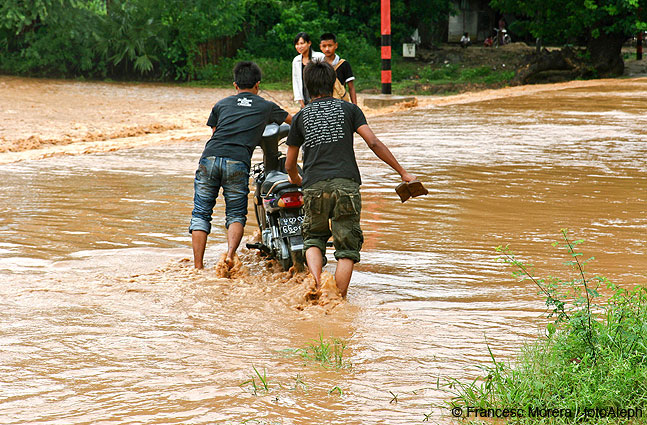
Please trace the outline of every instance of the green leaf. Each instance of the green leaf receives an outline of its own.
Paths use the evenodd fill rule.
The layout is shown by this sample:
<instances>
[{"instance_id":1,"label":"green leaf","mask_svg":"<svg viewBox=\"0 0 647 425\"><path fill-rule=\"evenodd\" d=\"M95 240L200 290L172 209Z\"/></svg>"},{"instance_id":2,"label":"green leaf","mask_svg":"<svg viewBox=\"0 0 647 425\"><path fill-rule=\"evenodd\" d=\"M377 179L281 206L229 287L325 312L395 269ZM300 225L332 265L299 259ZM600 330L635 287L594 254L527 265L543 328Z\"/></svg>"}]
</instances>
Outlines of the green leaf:
<instances>
[{"instance_id":1,"label":"green leaf","mask_svg":"<svg viewBox=\"0 0 647 425\"><path fill-rule=\"evenodd\" d=\"M150 59L147 55L142 55L144 56L139 56L136 60L134 64L135 69L139 71L143 74L143 73L150 72L153 68L153 64Z\"/></svg>"},{"instance_id":2,"label":"green leaf","mask_svg":"<svg viewBox=\"0 0 647 425\"><path fill-rule=\"evenodd\" d=\"M590 288L588 288L586 289L589 294L594 297L599 297L600 295L597 291L597 290Z\"/></svg>"},{"instance_id":3,"label":"green leaf","mask_svg":"<svg viewBox=\"0 0 647 425\"><path fill-rule=\"evenodd\" d=\"M584 3L584 7L589 10L596 10L598 7L594 0L585 0Z\"/></svg>"}]
</instances>

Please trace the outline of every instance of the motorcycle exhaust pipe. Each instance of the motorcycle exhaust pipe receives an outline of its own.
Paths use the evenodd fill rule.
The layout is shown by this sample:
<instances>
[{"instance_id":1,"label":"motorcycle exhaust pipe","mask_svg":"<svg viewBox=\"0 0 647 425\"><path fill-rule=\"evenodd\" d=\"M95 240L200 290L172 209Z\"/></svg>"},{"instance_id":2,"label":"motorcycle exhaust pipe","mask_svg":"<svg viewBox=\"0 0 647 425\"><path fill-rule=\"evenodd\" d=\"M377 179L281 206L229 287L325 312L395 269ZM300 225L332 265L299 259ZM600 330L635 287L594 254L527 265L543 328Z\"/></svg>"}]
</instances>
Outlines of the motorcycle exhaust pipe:
<instances>
[{"instance_id":1,"label":"motorcycle exhaust pipe","mask_svg":"<svg viewBox=\"0 0 647 425\"><path fill-rule=\"evenodd\" d=\"M266 246L260 243L246 243L246 248L249 249L256 249L262 252L263 254L268 255L271 253L270 249Z\"/></svg>"}]
</instances>

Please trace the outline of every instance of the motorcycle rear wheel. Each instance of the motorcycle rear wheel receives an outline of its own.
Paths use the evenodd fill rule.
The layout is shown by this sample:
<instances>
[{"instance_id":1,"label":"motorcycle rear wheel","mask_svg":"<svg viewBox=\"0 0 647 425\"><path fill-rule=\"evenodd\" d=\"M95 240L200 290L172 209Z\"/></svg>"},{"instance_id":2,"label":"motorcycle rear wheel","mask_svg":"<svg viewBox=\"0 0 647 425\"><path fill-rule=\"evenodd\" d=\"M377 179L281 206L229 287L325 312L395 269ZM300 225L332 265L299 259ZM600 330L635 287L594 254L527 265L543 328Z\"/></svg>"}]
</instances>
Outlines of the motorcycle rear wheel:
<instances>
[{"instance_id":1,"label":"motorcycle rear wheel","mask_svg":"<svg viewBox=\"0 0 647 425\"><path fill-rule=\"evenodd\" d=\"M291 257L292 263L298 273L305 269L305 258L303 252L304 251L291 251Z\"/></svg>"},{"instance_id":2,"label":"motorcycle rear wheel","mask_svg":"<svg viewBox=\"0 0 647 425\"><path fill-rule=\"evenodd\" d=\"M284 238L279 238L275 240L277 245L276 253L275 257L284 271L288 271L292 264L292 260L290 246L288 241Z\"/></svg>"}]
</instances>

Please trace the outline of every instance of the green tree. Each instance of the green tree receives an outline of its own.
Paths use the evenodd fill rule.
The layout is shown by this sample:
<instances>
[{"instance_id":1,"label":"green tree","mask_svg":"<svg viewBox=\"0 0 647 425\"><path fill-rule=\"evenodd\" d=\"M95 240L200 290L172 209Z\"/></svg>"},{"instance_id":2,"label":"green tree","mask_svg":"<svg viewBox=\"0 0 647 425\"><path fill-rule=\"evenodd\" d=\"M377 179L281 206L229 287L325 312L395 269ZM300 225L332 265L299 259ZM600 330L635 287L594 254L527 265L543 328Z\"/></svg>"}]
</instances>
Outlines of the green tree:
<instances>
[{"instance_id":1,"label":"green tree","mask_svg":"<svg viewBox=\"0 0 647 425\"><path fill-rule=\"evenodd\" d=\"M189 80L193 78L199 65L203 46L210 41L241 32L245 17L244 0L172 0L161 2L154 0L111 0L108 12L103 19L103 27L98 41L100 50L116 75L129 75L143 74L152 77L172 78L180 80Z\"/></svg>"},{"instance_id":2,"label":"green tree","mask_svg":"<svg viewBox=\"0 0 647 425\"><path fill-rule=\"evenodd\" d=\"M166 50L162 53L166 64L164 72L165 76L183 80L193 79L202 58L205 54L204 47L206 43L236 35L242 31L246 16L245 0L170 0L161 4L157 1L151 1L160 9L161 17L161 22L165 29L163 33L166 40Z\"/></svg>"},{"instance_id":3,"label":"green tree","mask_svg":"<svg viewBox=\"0 0 647 425\"><path fill-rule=\"evenodd\" d=\"M305 30L311 37L314 45L318 46L318 36L324 32L333 32L337 35L340 46L340 54L349 59L354 65L373 64L379 61L379 55L374 48L380 45L381 23L380 2L368 2L360 0L307 0L303 1L287 0L271 0L267 2L274 6L270 14L275 20L273 25L267 25L267 31L249 31L247 47L251 53L274 58L291 58L296 54L293 44L294 35ZM415 30L419 29L424 41L431 43L431 28L445 26L453 3L449 0L391 0L392 42L394 46L407 41Z\"/></svg>"},{"instance_id":4,"label":"green tree","mask_svg":"<svg viewBox=\"0 0 647 425\"><path fill-rule=\"evenodd\" d=\"M63 8L76 6L80 2L73 0L4 0L0 5L0 28L9 30L17 35L36 26L45 22L52 11L55 12Z\"/></svg>"},{"instance_id":5,"label":"green tree","mask_svg":"<svg viewBox=\"0 0 647 425\"><path fill-rule=\"evenodd\" d=\"M446 25L449 14L453 9L453 1L449 0L391 0L391 15L392 37L394 44L408 41L411 34L418 28L423 38L423 43L427 44L431 43L432 28ZM379 45L380 41L381 19L381 6L379 1L368 2L360 0L317 0L317 4L320 10L330 18L336 19L340 24L343 32L352 32L366 39L372 44ZM296 2L297 7L300 2Z\"/></svg>"},{"instance_id":6,"label":"green tree","mask_svg":"<svg viewBox=\"0 0 647 425\"><path fill-rule=\"evenodd\" d=\"M107 62L113 75L128 75L135 71L142 74L151 72L159 61L159 52L165 48L165 37L161 36L163 28L160 22L159 9L154 7L152 2L112 0L110 4L110 9L102 18L101 30L97 36L97 47L102 56Z\"/></svg>"},{"instance_id":7,"label":"green tree","mask_svg":"<svg viewBox=\"0 0 647 425\"><path fill-rule=\"evenodd\" d=\"M580 42L586 46L592 64L601 75L610 74L622 74L624 67L621 55L621 48L624 41L638 31L647 29L647 20L644 13L647 9L647 0L491 0L491 6L505 13L516 14L530 33L534 36L552 42Z\"/></svg>"},{"instance_id":8,"label":"green tree","mask_svg":"<svg viewBox=\"0 0 647 425\"><path fill-rule=\"evenodd\" d=\"M370 66L372 70L379 60L380 28L380 3L356 0L169 0L162 2L158 0L3 0L0 4L0 71L21 74L53 76L79 76L129 78L152 78L189 80L200 74L202 68L216 69L222 56L236 56L236 50L245 47L241 55L247 58L266 58L288 62L296 53L293 46L293 37L300 31L309 32L316 47L320 33L331 31L337 34L341 46L340 54L349 59L355 67ZM407 40L416 28L424 37L430 27L445 24L452 0L391 0L393 46Z\"/></svg>"},{"instance_id":9,"label":"green tree","mask_svg":"<svg viewBox=\"0 0 647 425\"><path fill-rule=\"evenodd\" d=\"M94 74L101 74L101 65L97 59L94 43L94 38L98 25L97 17L101 7L100 1L63 0L6 0L0 4L0 70L5 72L25 74L68 76Z\"/></svg>"}]
</instances>

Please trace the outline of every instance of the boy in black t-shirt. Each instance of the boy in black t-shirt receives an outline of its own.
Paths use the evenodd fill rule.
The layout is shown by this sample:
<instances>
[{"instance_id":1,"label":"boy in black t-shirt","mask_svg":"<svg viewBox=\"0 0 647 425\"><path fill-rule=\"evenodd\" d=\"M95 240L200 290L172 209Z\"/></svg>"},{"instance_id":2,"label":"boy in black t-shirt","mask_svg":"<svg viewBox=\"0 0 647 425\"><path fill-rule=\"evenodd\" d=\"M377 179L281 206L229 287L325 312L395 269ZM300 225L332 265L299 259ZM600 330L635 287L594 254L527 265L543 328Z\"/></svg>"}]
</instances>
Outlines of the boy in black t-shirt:
<instances>
[{"instance_id":1,"label":"boy in black t-shirt","mask_svg":"<svg viewBox=\"0 0 647 425\"><path fill-rule=\"evenodd\" d=\"M211 229L211 217L221 187L225 200L228 249L225 259L226 264L231 268L234 256L242 238L246 219L249 188L249 173L252 153L261 140L265 126L270 123L291 122L291 115L274 103L264 99L258 95L261 69L254 62L239 62L234 68L234 84L237 94L223 99L216 103L212 110L207 123L213 130L211 137L204 148L194 180L194 206L189 231L192 235L192 243L195 267L201 270L204 266L203 259L208 235Z\"/></svg>"},{"instance_id":2,"label":"boy in black t-shirt","mask_svg":"<svg viewBox=\"0 0 647 425\"><path fill-rule=\"evenodd\" d=\"M357 131L377 157L397 171L405 182L415 181L415 177L406 172L389 150L375 135L368 125L361 109L353 104L331 97L337 73L329 63L312 61L304 69L304 81L313 100L294 116L287 142L288 148L285 167L293 184L303 184L305 215L302 228L306 261L319 289L327 241L332 235L335 248L335 257L338 261L334 279L340 292L345 297L355 263L359 261L363 237L360 225L361 197L359 191L361 179L353 147L353 134ZM297 158L300 147L303 147L303 180L297 171Z\"/></svg>"},{"instance_id":3,"label":"boy in black t-shirt","mask_svg":"<svg viewBox=\"0 0 647 425\"><path fill-rule=\"evenodd\" d=\"M331 65L335 70L339 81L342 87L348 86L347 92L352 103L357 105L357 99L354 84L355 77L354 76L350 65L347 60L342 59L335 53L338 47L335 34L331 33L324 33L320 38L320 50L325 56L325 61Z\"/></svg>"}]
</instances>

